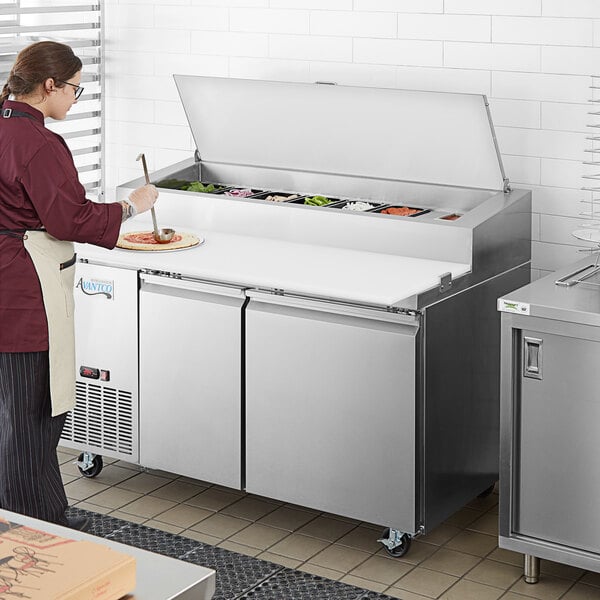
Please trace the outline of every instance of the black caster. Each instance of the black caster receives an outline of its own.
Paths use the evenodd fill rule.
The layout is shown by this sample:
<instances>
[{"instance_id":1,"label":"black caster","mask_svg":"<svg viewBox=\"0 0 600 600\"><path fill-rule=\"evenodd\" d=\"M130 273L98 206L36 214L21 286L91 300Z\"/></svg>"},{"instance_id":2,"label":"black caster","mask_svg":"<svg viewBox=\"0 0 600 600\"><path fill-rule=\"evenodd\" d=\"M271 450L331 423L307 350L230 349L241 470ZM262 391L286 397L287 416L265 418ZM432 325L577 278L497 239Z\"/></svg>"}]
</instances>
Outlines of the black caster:
<instances>
[{"instance_id":1,"label":"black caster","mask_svg":"<svg viewBox=\"0 0 600 600\"><path fill-rule=\"evenodd\" d=\"M401 532L397 530L391 530L387 528L383 531L381 539L377 540L382 544L389 555L395 558L404 556L408 551L410 549L412 538L409 534Z\"/></svg>"},{"instance_id":2,"label":"black caster","mask_svg":"<svg viewBox=\"0 0 600 600\"><path fill-rule=\"evenodd\" d=\"M103 463L102 456L86 453L81 453L76 462L79 471L84 477L93 478L97 476L103 469Z\"/></svg>"}]
</instances>

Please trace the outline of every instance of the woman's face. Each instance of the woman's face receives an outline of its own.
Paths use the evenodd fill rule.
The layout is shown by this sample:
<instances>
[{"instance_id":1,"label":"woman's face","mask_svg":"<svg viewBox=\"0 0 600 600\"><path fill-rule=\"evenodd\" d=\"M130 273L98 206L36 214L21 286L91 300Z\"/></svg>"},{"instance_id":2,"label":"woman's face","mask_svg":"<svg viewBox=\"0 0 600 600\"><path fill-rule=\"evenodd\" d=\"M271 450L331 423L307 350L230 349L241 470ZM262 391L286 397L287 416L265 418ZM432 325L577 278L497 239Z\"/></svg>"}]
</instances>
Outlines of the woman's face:
<instances>
[{"instance_id":1,"label":"woman's face","mask_svg":"<svg viewBox=\"0 0 600 600\"><path fill-rule=\"evenodd\" d=\"M63 120L66 116L73 104L77 102L76 93L81 80L81 71L78 71L74 76L63 82L55 82L54 89L48 96L48 103L46 112L46 116L50 117L56 120ZM56 87L56 84L64 86L62 87Z\"/></svg>"}]
</instances>

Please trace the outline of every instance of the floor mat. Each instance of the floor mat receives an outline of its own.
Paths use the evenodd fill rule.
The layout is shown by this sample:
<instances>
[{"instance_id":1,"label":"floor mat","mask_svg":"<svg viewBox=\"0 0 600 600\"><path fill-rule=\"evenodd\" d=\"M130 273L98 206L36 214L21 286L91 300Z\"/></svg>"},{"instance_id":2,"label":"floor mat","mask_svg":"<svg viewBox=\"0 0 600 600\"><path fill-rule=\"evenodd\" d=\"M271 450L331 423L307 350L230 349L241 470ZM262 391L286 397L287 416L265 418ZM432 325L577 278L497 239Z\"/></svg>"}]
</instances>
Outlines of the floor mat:
<instances>
[{"instance_id":1,"label":"floor mat","mask_svg":"<svg viewBox=\"0 0 600 600\"><path fill-rule=\"evenodd\" d=\"M300 571L196 541L192 539L107 516L76 508L70 507L67 515L71 517L86 516L92 522L88 533L210 568L216 570L216 590L212 600L319 600L323 599L342 600L393 600L392 597L359 588Z\"/></svg>"}]
</instances>

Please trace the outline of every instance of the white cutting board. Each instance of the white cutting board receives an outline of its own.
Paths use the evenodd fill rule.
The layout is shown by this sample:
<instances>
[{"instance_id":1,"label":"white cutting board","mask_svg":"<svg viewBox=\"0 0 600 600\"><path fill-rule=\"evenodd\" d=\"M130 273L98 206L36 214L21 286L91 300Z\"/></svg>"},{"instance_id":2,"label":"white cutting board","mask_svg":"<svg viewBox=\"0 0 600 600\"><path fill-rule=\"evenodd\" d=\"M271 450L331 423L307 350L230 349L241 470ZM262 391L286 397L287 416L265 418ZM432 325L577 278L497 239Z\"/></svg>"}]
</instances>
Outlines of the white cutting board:
<instances>
[{"instance_id":1,"label":"white cutting board","mask_svg":"<svg viewBox=\"0 0 600 600\"><path fill-rule=\"evenodd\" d=\"M234 284L244 287L276 288L291 293L385 306L391 306L439 285L440 276L449 271L454 279L470 271L470 266L465 264L281 241L256 237L228 234L207 230L200 232L192 232L205 239L203 244L194 248L177 251L139 252L119 249L107 250L88 245L77 245L78 257L122 267L155 269L203 279ZM134 230L144 229L138 221ZM185 227L174 226L176 230L185 231Z\"/></svg>"}]
</instances>

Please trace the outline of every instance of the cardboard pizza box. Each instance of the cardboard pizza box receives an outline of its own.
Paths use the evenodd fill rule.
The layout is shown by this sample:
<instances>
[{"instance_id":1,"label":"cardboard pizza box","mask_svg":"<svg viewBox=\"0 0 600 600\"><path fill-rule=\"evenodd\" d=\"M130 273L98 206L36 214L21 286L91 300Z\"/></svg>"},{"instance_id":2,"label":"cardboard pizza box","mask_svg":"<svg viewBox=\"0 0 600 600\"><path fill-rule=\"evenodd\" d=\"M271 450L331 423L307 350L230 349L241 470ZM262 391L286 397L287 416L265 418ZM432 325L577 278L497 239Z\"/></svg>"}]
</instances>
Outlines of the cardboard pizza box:
<instances>
[{"instance_id":1,"label":"cardboard pizza box","mask_svg":"<svg viewBox=\"0 0 600 600\"><path fill-rule=\"evenodd\" d=\"M135 558L114 550L96 542L75 540L61 537L11 521L0 518L0 598L20 598L26 600L118 600L135 589Z\"/></svg>"}]
</instances>

